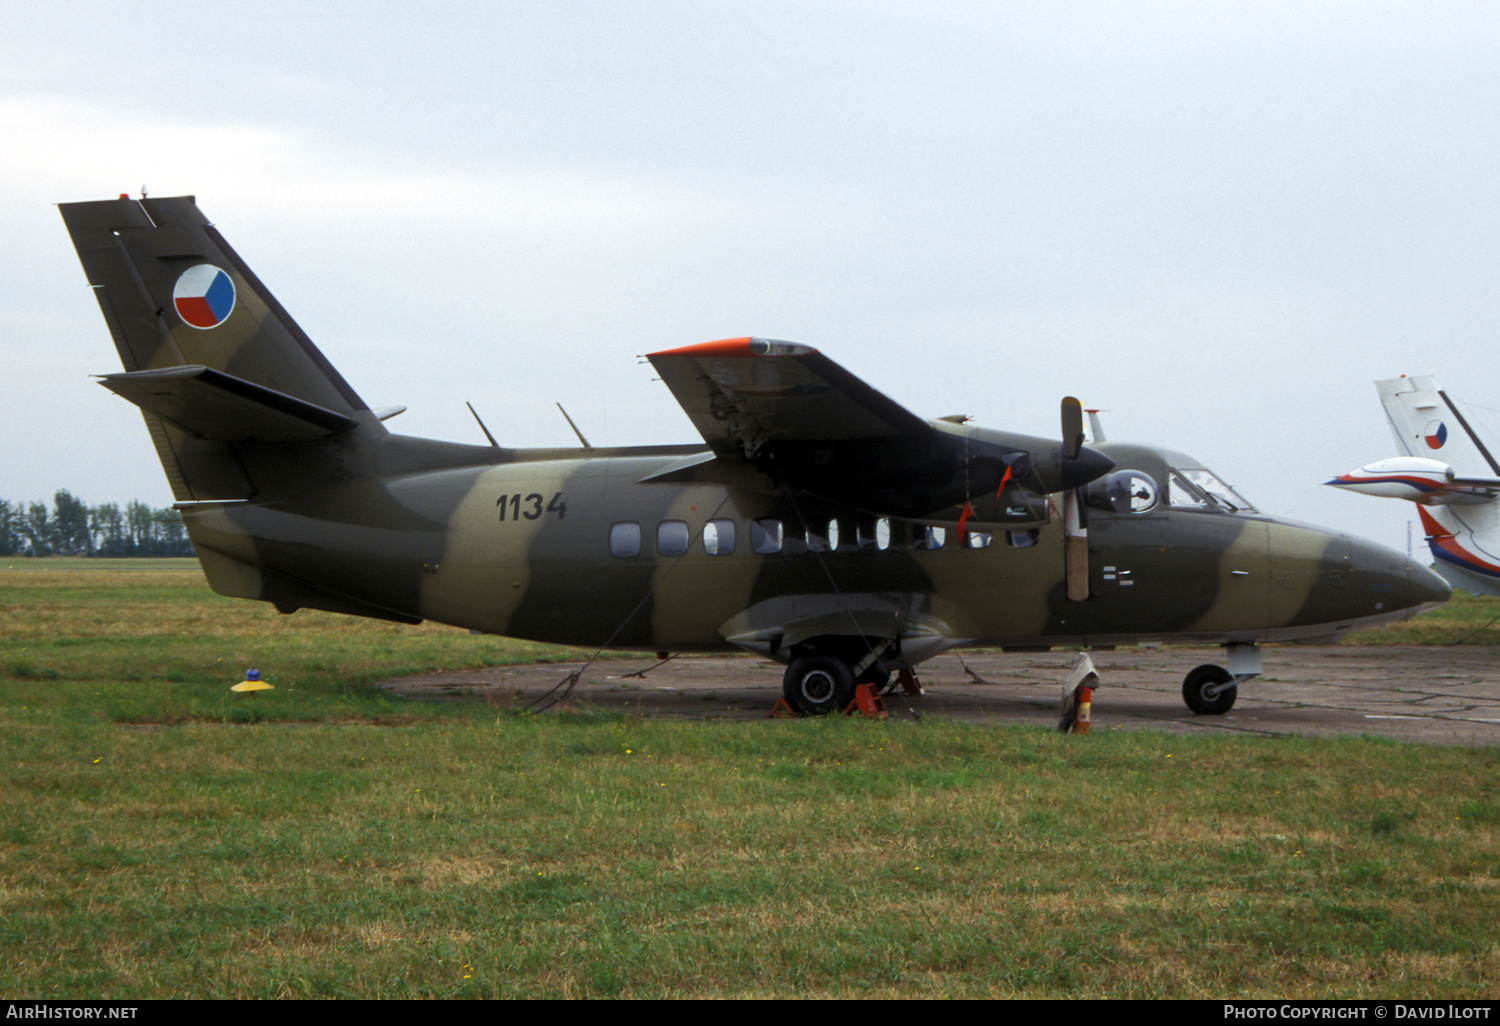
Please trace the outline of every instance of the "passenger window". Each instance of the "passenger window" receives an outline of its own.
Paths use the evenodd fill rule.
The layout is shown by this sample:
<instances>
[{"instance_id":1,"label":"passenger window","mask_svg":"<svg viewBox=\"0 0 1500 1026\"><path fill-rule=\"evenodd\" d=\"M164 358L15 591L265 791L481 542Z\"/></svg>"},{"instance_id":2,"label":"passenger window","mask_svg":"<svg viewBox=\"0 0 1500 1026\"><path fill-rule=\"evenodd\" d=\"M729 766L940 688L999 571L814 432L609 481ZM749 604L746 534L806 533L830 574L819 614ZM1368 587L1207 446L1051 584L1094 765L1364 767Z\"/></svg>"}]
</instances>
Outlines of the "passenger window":
<instances>
[{"instance_id":1,"label":"passenger window","mask_svg":"<svg viewBox=\"0 0 1500 1026\"><path fill-rule=\"evenodd\" d=\"M1031 547L1036 545L1040 534L1036 528L1027 530L1008 530L1006 534L1007 544L1012 547Z\"/></svg>"},{"instance_id":2,"label":"passenger window","mask_svg":"<svg viewBox=\"0 0 1500 1026\"><path fill-rule=\"evenodd\" d=\"M815 525L809 526L806 532L806 541L808 552L828 552L837 548L838 542L838 524L836 519L821 525Z\"/></svg>"},{"instance_id":3,"label":"passenger window","mask_svg":"<svg viewBox=\"0 0 1500 1026\"><path fill-rule=\"evenodd\" d=\"M759 554L772 554L781 552L783 544L783 529L781 521L774 519L755 519L751 525L751 547L753 552Z\"/></svg>"},{"instance_id":4,"label":"passenger window","mask_svg":"<svg viewBox=\"0 0 1500 1026\"><path fill-rule=\"evenodd\" d=\"M639 524L634 522L617 522L611 526L609 539L611 556L625 558L639 556L641 547L641 529Z\"/></svg>"},{"instance_id":5,"label":"passenger window","mask_svg":"<svg viewBox=\"0 0 1500 1026\"><path fill-rule=\"evenodd\" d=\"M933 550L942 548L946 537L946 532L944 528L934 527L919 527L915 544L915 548Z\"/></svg>"},{"instance_id":6,"label":"passenger window","mask_svg":"<svg viewBox=\"0 0 1500 1026\"><path fill-rule=\"evenodd\" d=\"M670 520L659 523L657 531L657 550L660 555L671 557L683 556L687 551L691 536L686 521Z\"/></svg>"},{"instance_id":7,"label":"passenger window","mask_svg":"<svg viewBox=\"0 0 1500 1026\"><path fill-rule=\"evenodd\" d=\"M891 526L888 518L879 518L872 520L860 520L856 526L856 545L861 550L867 551L872 549L883 551L889 547L891 539Z\"/></svg>"},{"instance_id":8,"label":"passenger window","mask_svg":"<svg viewBox=\"0 0 1500 1026\"><path fill-rule=\"evenodd\" d=\"M703 541L705 552L710 555L725 555L733 553L735 546L735 522L726 518L707 521L704 528Z\"/></svg>"},{"instance_id":9,"label":"passenger window","mask_svg":"<svg viewBox=\"0 0 1500 1026\"><path fill-rule=\"evenodd\" d=\"M988 547L992 544L993 538L991 534L983 532L968 532L966 538L966 544L968 548L975 549L983 549Z\"/></svg>"}]
</instances>

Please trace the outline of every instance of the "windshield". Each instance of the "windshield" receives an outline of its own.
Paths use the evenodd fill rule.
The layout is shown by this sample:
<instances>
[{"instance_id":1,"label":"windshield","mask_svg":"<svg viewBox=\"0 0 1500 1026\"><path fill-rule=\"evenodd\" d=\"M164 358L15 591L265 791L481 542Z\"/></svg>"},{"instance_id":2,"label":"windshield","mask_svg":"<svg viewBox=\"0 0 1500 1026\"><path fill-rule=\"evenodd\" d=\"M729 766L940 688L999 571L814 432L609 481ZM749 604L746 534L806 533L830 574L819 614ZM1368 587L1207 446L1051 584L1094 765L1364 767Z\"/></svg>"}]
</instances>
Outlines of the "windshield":
<instances>
[{"instance_id":1,"label":"windshield","mask_svg":"<svg viewBox=\"0 0 1500 1026\"><path fill-rule=\"evenodd\" d=\"M1170 492L1172 506L1177 508L1216 509L1234 513L1242 512L1255 513L1256 508L1210 471L1202 468L1172 470L1172 478Z\"/></svg>"}]
</instances>

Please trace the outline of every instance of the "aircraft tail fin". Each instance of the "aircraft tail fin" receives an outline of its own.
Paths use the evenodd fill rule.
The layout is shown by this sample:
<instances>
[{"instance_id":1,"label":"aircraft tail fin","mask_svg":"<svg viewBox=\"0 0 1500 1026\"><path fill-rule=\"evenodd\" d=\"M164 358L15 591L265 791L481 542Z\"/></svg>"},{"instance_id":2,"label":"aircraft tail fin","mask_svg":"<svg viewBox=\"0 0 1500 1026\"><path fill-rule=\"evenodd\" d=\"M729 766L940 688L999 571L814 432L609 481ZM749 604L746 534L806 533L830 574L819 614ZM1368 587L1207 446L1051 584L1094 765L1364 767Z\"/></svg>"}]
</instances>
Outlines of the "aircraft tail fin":
<instances>
[{"instance_id":1,"label":"aircraft tail fin","mask_svg":"<svg viewBox=\"0 0 1500 1026\"><path fill-rule=\"evenodd\" d=\"M1459 478L1500 478L1500 465L1492 451L1476 432L1473 425L1449 396L1428 375L1385 380L1375 383L1399 448L1408 456L1436 460L1448 464Z\"/></svg>"},{"instance_id":2,"label":"aircraft tail fin","mask_svg":"<svg viewBox=\"0 0 1500 1026\"><path fill-rule=\"evenodd\" d=\"M60 210L115 342L125 372L102 376L102 384L140 407L178 501L242 499L277 490L277 467L288 461L255 457L257 448L340 437L368 439L386 434L383 425L187 196L61 204Z\"/></svg>"},{"instance_id":3,"label":"aircraft tail fin","mask_svg":"<svg viewBox=\"0 0 1500 1026\"><path fill-rule=\"evenodd\" d=\"M1500 594L1500 503L1495 502L1495 492L1500 483L1500 467L1494 452L1476 430L1473 420L1462 412L1458 404L1427 375L1378 381L1377 388L1399 448L1408 455L1447 472L1433 476L1439 487L1435 497L1420 498L1419 513L1436 569L1456 587L1465 588L1477 594ZM1455 498L1445 498L1437 493L1457 493Z\"/></svg>"}]
</instances>

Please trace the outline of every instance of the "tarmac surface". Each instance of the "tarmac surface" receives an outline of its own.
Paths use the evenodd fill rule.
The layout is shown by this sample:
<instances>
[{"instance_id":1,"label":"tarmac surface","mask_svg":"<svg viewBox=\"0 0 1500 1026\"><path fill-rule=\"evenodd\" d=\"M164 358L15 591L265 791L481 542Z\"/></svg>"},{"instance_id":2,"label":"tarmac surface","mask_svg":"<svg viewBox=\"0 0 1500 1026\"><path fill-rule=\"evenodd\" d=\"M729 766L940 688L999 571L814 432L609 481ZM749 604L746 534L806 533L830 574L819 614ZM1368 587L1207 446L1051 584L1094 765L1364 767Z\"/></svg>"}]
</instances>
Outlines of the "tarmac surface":
<instances>
[{"instance_id":1,"label":"tarmac surface","mask_svg":"<svg viewBox=\"0 0 1500 1026\"><path fill-rule=\"evenodd\" d=\"M1153 729L1182 734L1224 731L1263 735L1373 735L1412 743L1500 746L1500 646L1265 647L1263 675L1240 685L1236 705L1225 715L1197 716L1186 710L1181 697L1182 678L1198 664L1225 662L1221 648L1142 648L1090 653L1102 681L1092 701L1092 729ZM658 666L652 655L633 660L543 664L431 674L386 681L381 686L395 692L429 698L481 697L513 707L553 703L616 709L647 717L698 720L767 720L781 695L782 666L750 655L682 656ZM917 668L925 694L907 698L898 688L883 698L891 717L923 716L983 723L1026 723L1054 729L1059 718L1061 688L1077 653L959 652L942 655ZM565 696L567 677L580 669L579 680Z\"/></svg>"}]
</instances>

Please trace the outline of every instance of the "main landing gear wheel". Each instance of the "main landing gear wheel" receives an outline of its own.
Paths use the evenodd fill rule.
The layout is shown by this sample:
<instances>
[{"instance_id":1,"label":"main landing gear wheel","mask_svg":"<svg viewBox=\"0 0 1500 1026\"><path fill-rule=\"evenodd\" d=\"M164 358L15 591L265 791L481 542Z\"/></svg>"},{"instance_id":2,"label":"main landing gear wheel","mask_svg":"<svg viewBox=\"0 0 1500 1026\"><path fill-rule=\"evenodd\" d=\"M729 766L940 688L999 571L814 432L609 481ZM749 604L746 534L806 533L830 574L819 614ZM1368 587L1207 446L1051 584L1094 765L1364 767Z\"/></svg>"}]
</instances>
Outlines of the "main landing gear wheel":
<instances>
[{"instance_id":1,"label":"main landing gear wheel","mask_svg":"<svg viewBox=\"0 0 1500 1026\"><path fill-rule=\"evenodd\" d=\"M1200 715L1219 715L1228 712L1234 704L1237 697L1237 686L1234 682L1234 676L1222 666L1207 664L1196 668L1187 675L1183 685L1183 698L1188 708L1194 713Z\"/></svg>"},{"instance_id":2,"label":"main landing gear wheel","mask_svg":"<svg viewBox=\"0 0 1500 1026\"><path fill-rule=\"evenodd\" d=\"M855 685L850 667L843 661L831 655L812 655L795 659L789 666L784 676L784 696L789 705L801 715L822 715L842 711L854 699Z\"/></svg>"}]
</instances>

